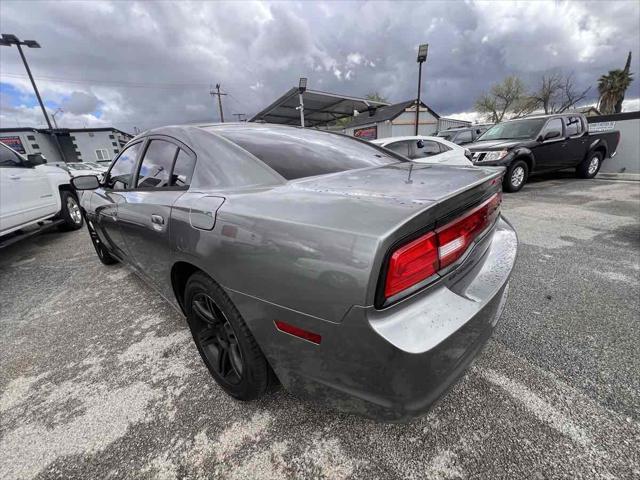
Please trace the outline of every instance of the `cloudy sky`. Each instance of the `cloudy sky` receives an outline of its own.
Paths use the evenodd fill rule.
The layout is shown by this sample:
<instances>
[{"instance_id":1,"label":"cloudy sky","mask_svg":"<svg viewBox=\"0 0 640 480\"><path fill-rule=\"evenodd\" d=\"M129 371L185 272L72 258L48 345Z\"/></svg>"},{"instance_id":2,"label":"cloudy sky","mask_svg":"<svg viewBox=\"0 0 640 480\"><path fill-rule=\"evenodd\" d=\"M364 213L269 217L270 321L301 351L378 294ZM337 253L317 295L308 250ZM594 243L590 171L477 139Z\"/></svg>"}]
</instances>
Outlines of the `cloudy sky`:
<instances>
[{"instance_id":1,"label":"cloudy sky","mask_svg":"<svg viewBox=\"0 0 640 480\"><path fill-rule=\"evenodd\" d=\"M376 91L393 102L415 98L417 44L430 43L429 58L424 70L423 100L441 115L467 117L478 95L508 74L517 74L531 86L547 71L573 72L579 88L593 86L590 101L596 101L596 79L608 70L623 67L628 50L634 51L632 69L637 79L628 91L625 109L640 109L640 1L582 2L408 2L226 2L123 2L119 1L47 2L1 0L0 5L0 31L39 41L43 48L25 50L49 111L64 110L55 116L61 127L113 125L127 131L172 123L218 120L217 108L209 92L211 84L220 83L227 94L223 99L225 115L257 112L295 84L300 76L309 77L309 88L357 96ZM44 125L43 119L15 47L0 47L0 127Z\"/></svg>"}]
</instances>

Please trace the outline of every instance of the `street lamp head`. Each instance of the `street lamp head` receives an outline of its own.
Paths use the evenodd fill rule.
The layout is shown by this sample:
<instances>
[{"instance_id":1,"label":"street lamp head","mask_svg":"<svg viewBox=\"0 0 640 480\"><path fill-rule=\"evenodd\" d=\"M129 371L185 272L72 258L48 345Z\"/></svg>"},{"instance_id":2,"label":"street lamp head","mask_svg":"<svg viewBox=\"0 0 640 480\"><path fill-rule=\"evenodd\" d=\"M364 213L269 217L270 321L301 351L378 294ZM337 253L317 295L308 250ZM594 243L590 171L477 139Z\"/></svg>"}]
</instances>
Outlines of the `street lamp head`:
<instances>
[{"instance_id":1,"label":"street lamp head","mask_svg":"<svg viewBox=\"0 0 640 480\"><path fill-rule=\"evenodd\" d=\"M37 41L33 40L24 40L26 41L22 42L24 45L30 48L41 48L41 47Z\"/></svg>"},{"instance_id":2,"label":"street lamp head","mask_svg":"<svg viewBox=\"0 0 640 480\"><path fill-rule=\"evenodd\" d=\"M422 63L426 61L427 57L428 49L428 44L421 44L419 47L418 53L417 60L418 63Z\"/></svg>"},{"instance_id":3,"label":"street lamp head","mask_svg":"<svg viewBox=\"0 0 640 480\"><path fill-rule=\"evenodd\" d=\"M307 78L303 77L301 77L299 81L299 87L298 89L300 94L304 93L306 91L307 87Z\"/></svg>"},{"instance_id":4,"label":"street lamp head","mask_svg":"<svg viewBox=\"0 0 640 480\"><path fill-rule=\"evenodd\" d=\"M0 46L11 46L11 43L1 38L0 39Z\"/></svg>"},{"instance_id":5,"label":"street lamp head","mask_svg":"<svg viewBox=\"0 0 640 480\"><path fill-rule=\"evenodd\" d=\"M16 36L12 34L2 34L2 39L10 44L17 44L20 42L17 36Z\"/></svg>"}]
</instances>

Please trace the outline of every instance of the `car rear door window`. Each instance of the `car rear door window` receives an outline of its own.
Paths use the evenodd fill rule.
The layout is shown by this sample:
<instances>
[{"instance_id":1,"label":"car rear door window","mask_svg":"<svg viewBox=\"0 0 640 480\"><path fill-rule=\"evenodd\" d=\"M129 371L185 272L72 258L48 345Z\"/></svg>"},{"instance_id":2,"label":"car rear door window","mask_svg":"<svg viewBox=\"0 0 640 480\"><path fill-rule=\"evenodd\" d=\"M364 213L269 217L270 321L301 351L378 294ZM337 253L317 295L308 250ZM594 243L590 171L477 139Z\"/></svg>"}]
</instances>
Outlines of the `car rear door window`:
<instances>
[{"instance_id":1,"label":"car rear door window","mask_svg":"<svg viewBox=\"0 0 640 480\"><path fill-rule=\"evenodd\" d=\"M576 136L582 134L583 128L581 120L579 116L569 116L564 118L566 131L566 136Z\"/></svg>"},{"instance_id":2,"label":"car rear door window","mask_svg":"<svg viewBox=\"0 0 640 480\"><path fill-rule=\"evenodd\" d=\"M440 144L434 141L426 140L419 141L415 141L411 142L411 146L409 156L410 159L416 159L430 157L441 153Z\"/></svg>"},{"instance_id":3,"label":"car rear door window","mask_svg":"<svg viewBox=\"0 0 640 480\"><path fill-rule=\"evenodd\" d=\"M188 153L182 149L180 149L176 158L173 170L171 186L185 187L190 185L195 163L195 157Z\"/></svg>"},{"instance_id":4,"label":"car rear door window","mask_svg":"<svg viewBox=\"0 0 640 480\"><path fill-rule=\"evenodd\" d=\"M137 183L137 188L160 188L170 186L170 177L174 160L176 157L178 147L174 144L167 141L157 139L153 139L147 148L140 166Z\"/></svg>"},{"instance_id":5,"label":"car rear door window","mask_svg":"<svg viewBox=\"0 0 640 480\"><path fill-rule=\"evenodd\" d=\"M399 141L386 145L385 148L392 150L392 151L401 155L405 157L409 157L409 142L405 141Z\"/></svg>"},{"instance_id":6,"label":"car rear door window","mask_svg":"<svg viewBox=\"0 0 640 480\"><path fill-rule=\"evenodd\" d=\"M133 173L140 148L141 148L142 142L138 142L126 148L115 161L110 171L106 182L106 186L115 190L124 190L130 188L133 177Z\"/></svg>"},{"instance_id":7,"label":"car rear door window","mask_svg":"<svg viewBox=\"0 0 640 480\"><path fill-rule=\"evenodd\" d=\"M455 139L455 143L461 144L464 143L468 143L473 141L472 132L469 130L465 130L467 131L463 131L459 132Z\"/></svg>"}]
</instances>

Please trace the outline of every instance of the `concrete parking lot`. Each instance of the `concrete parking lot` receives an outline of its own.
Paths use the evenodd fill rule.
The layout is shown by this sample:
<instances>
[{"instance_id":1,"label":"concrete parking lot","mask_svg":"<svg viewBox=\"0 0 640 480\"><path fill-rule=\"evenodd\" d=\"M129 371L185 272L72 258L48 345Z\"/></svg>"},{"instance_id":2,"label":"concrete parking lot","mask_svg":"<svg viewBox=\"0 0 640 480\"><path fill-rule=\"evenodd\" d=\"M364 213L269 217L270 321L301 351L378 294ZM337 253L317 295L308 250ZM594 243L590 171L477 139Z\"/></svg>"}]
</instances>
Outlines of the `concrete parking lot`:
<instances>
[{"instance_id":1,"label":"concrete parking lot","mask_svg":"<svg viewBox=\"0 0 640 480\"><path fill-rule=\"evenodd\" d=\"M279 390L258 402L240 403L230 399L217 387L201 363L183 318L126 268L102 266L96 258L86 230L70 233L51 233L14 245L0 253L0 322L1 354L0 383L0 478L336 478L640 478L640 183L578 180L568 177L532 182L519 194L505 195L504 212L518 230L521 246L508 303L496 335L468 373L428 415L408 425L386 425L318 408Z\"/></svg>"}]
</instances>

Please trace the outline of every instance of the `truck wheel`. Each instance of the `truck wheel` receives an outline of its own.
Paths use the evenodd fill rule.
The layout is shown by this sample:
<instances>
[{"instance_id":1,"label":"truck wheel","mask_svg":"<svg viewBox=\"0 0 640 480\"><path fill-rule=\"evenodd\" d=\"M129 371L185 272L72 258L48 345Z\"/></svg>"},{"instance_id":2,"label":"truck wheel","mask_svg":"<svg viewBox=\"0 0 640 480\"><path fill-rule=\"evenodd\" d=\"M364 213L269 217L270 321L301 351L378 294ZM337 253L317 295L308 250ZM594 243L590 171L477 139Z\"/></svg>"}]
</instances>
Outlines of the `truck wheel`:
<instances>
[{"instance_id":1,"label":"truck wheel","mask_svg":"<svg viewBox=\"0 0 640 480\"><path fill-rule=\"evenodd\" d=\"M506 192L517 192L523 187L527 180L529 169L527 163L522 160L516 160L508 168L503 181L503 187Z\"/></svg>"},{"instance_id":2,"label":"truck wheel","mask_svg":"<svg viewBox=\"0 0 640 480\"><path fill-rule=\"evenodd\" d=\"M59 215L59 218L63 219L64 223L58 229L65 231L76 230L82 227L83 223L83 218L78 201L78 200L73 193L66 191L61 191L61 211Z\"/></svg>"},{"instance_id":3,"label":"truck wheel","mask_svg":"<svg viewBox=\"0 0 640 480\"><path fill-rule=\"evenodd\" d=\"M195 343L205 365L218 384L231 396L240 400L251 400L259 398L269 391L275 377L268 363L242 317L223 289L204 273L198 272L189 277L185 290L184 302L188 323Z\"/></svg>"},{"instance_id":4,"label":"truck wheel","mask_svg":"<svg viewBox=\"0 0 640 480\"><path fill-rule=\"evenodd\" d=\"M602 161L602 154L599 152L593 152L581 163L580 163L576 169L577 176L581 178L589 179L595 177L599 171Z\"/></svg>"}]
</instances>

